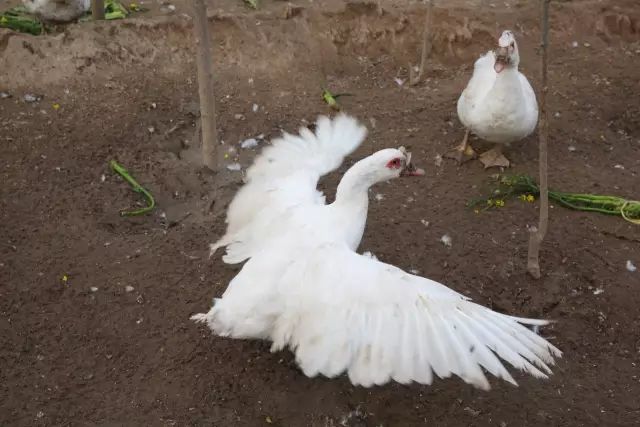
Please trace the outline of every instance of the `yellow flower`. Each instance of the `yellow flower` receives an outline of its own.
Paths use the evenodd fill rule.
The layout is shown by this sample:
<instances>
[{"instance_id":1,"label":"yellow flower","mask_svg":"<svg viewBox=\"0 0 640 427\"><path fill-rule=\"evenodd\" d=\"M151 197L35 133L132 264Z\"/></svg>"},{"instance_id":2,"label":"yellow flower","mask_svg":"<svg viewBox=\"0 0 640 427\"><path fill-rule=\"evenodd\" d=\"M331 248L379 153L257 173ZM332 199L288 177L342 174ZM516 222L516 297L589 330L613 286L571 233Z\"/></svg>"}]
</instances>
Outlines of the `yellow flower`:
<instances>
[{"instance_id":1,"label":"yellow flower","mask_svg":"<svg viewBox=\"0 0 640 427\"><path fill-rule=\"evenodd\" d=\"M480 211L478 209L474 209L474 213L477 214L479 214Z\"/></svg>"},{"instance_id":2,"label":"yellow flower","mask_svg":"<svg viewBox=\"0 0 640 427\"><path fill-rule=\"evenodd\" d=\"M493 206L494 202L493 199L488 199L487 201L487 205L489 206Z\"/></svg>"},{"instance_id":3,"label":"yellow flower","mask_svg":"<svg viewBox=\"0 0 640 427\"><path fill-rule=\"evenodd\" d=\"M534 196L529 194L529 195L526 196L526 201L531 203L536 200Z\"/></svg>"},{"instance_id":4,"label":"yellow flower","mask_svg":"<svg viewBox=\"0 0 640 427\"><path fill-rule=\"evenodd\" d=\"M55 102L52 106L52 107L54 110L58 110L60 108L60 104L56 103Z\"/></svg>"},{"instance_id":5,"label":"yellow flower","mask_svg":"<svg viewBox=\"0 0 640 427\"><path fill-rule=\"evenodd\" d=\"M519 197L520 200L525 201L527 200L527 196L525 194L521 194Z\"/></svg>"},{"instance_id":6,"label":"yellow flower","mask_svg":"<svg viewBox=\"0 0 640 427\"><path fill-rule=\"evenodd\" d=\"M62 276L62 280L65 284L68 280L68 277L66 274Z\"/></svg>"},{"instance_id":7,"label":"yellow flower","mask_svg":"<svg viewBox=\"0 0 640 427\"><path fill-rule=\"evenodd\" d=\"M499 199L495 201L495 205L498 207L503 207L505 204L504 200Z\"/></svg>"}]
</instances>

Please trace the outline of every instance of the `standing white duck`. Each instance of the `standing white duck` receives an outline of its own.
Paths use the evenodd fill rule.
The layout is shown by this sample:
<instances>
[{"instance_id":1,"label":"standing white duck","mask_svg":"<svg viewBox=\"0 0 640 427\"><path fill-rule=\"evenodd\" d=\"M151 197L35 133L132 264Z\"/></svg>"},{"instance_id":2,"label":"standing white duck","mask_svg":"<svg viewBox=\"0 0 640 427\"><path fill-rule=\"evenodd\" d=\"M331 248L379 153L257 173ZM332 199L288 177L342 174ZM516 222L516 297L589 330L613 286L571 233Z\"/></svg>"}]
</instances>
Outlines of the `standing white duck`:
<instances>
[{"instance_id":1,"label":"standing white duck","mask_svg":"<svg viewBox=\"0 0 640 427\"><path fill-rule=\"evenodd\" d=\"M562 353L524 325L545 325L547 321L518 318L497 313L471 302L468 298L434 281L408 273L355 251L361 239L367 215L369 186L398 177L424 174L411 165L409 153L402 149L384 149L358 162L345 173L338 187L335 201L327 205L316 187L319 176L337 168L344 157L360 144L367 131L353 119L343 115L334 119L320 118L315 135L303 128L299 137L286 134L263 152L248 171L248 181L229 207L228 232L212 249L228 244L225 262L237 262L249 259L208 313L192 315L193 321L204 322L220 337L272 340L271 352L290 348L305 375L334 377L346 372L354 385L372 386L393 380L403 383L417 382L430 385L435 375L442 378L457 375L469 384L485 389L490 387L482 368L494 375L517 384L498 358L502 358L515 367L542 379L551 372L548 366Z\"/></svg>"},{"instance_id":2,"label":"standing white duck","mask_svg":"<svg viewBox=\"0 0 640 427\"><path fill-rule=\"evenodd\" d=\"M511 31L504 31L498 41L499 48L495 51L489 51L475 62L473 75L457 102L457 112L460 120L467 129L463 141L449 156L461 161L476 156L468 141L469 133L472 132L482 139L496 144L494 148L480 155L480 160L486 168L495 166L508 167L510 163L502 153L503 146L527 137L534 131L538 118L538 107L535 94L527 78L518 71L519 53L515 37Z\"/></svg>"}]
</instances>

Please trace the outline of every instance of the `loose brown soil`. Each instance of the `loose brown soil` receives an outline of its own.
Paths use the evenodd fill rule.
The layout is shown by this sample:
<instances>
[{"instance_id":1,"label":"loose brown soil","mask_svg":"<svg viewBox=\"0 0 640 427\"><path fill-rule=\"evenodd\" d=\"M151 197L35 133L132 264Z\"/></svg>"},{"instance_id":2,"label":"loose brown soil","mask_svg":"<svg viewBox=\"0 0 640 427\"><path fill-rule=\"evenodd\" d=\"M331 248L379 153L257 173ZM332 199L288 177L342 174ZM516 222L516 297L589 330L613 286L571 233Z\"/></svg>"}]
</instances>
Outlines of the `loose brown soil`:
<instances>
[{"instance_id":1,"label":"loose brown soil","mask_svg":"<svg viewBox=\"0 0 640 427\"><path fill-rule=\"evenodd\" d=\"M215 33L218 125L225 147L237 147L241 164L246 168L256 151L238 149L239 141L258 135L276 136L281 128L290 131L328 111L319 96L322 87L355 95L344 99L344 108L367 123L371 137L340 169L322 182L331 199L341 173L357 159L383 147L408 145L427 177L378 185L371 192L385 197L372 202L363 247L384 260L439 281L498 311L559 320L542 332L566 353L547 382L519 376L519 389L496 381L491 392L475 391L458 380L438 380L432 387L391 385L367 389L352 387L347 379L305 378L287 352L270 354L266 343L220 339L188 320L191 314L208 309L212 297L219 296L238 269L207 257L208 245L223 233L222 200L213 200L214 180L185 159L183 148L194 144L197 89L187 0L170 16L163 16L157 5L147 14L120 22L68 26L63 32L34 38L0 31L0 90L14 95L0 103L0 425L418 426L631 426L640 423L640 273L626 270L627 259L640 267L640 228L618 218L552 207L549 233L542 252L543 279L535 281L526 275L527 226L537 222L537 205L514 201L500 209L476 214L464 205L481 194L491 173L475 161L459 167L448 160L436 167L434 158L459 142L464 134L455 114L455 101L470 76L474 58L489 48L502 28L514 28L521 44L522 68L538 90L538 59L535 50L539 35L537 2L454 1L436 8L435 46L426 81L416 87L399 86L393 78L407 79L409 63L416 63L424 11L420 4L386 0L375 3L300 2L286 14L287 2L264 0L261 11L248 11L239 0L216 1L210 19ZM575 1L553 2L550 62L550 181L553 188L640 198L640 12L634 0ZM140 218L120 218L117 210L135 205L139 198L106 165L114 157L124 164L158 199L156 212ZM535 135L508 150L515 172L537 174L537 143ZM23 102L25 93L45 95L39 103ZM449 249L438 241L445 232L453 238Z\"/></svg>"}]
</instances>

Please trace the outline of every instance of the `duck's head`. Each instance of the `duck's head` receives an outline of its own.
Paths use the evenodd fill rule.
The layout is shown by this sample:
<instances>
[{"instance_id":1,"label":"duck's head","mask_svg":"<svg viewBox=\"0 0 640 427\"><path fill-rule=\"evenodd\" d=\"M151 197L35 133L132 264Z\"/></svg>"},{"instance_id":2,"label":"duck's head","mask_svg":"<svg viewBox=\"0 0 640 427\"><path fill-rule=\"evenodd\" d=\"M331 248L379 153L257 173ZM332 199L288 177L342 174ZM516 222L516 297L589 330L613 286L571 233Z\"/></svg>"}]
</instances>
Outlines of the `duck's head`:
<instances>
[{"instance_id":1,"label":"duck's head","mask_svg":"<svg viewBox=\"0 0 640 427\"><path fill-rule=\"evenodd\" d=\"M519 53L517 44L513 32L505 29L498 40L498 47L495 52L495 56L496 58L494 66L494 70L498 73L502 72L506 68L517 68L519 63Z\"/></svg>"},{"instance_id":2,"label":"duck's head","mask_svg":"<svg viewBox=\"0 0 640 427\"><path fill-rule=\"evenodd\" d=\"M421 176L425 174L424 170L416 168L411 161L411 155L403 146L397 149L393 148L383 149L359 161L348 170L343 177L338 186L336 197L336 201L345 200L353 200L355 194L367 194L367 189L376 184L400 177L404 177Z\"/></svg>"},{"instance_id":3,"label":"duck's head","mask_svg":"<svg viewBox=\"0 0 640 427\"><path fill-rule=\"evenodd\" d=\"M421 176L425 174L424 170L415 167L411 160L411 153L407 151L403 146L397 149L391 148L383 149L364 159L375 183L380 182L400 177L406 177Z\"/></svg>"}]
</instances>

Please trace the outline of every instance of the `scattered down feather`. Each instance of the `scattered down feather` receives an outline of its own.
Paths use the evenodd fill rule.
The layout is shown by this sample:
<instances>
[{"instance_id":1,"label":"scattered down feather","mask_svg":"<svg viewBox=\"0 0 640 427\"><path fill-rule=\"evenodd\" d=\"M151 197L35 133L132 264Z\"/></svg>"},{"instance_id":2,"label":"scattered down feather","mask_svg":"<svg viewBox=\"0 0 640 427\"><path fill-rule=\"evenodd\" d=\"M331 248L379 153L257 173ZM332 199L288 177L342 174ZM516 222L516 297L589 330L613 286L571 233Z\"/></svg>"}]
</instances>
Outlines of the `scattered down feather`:
<instances>
[{"instance_id":1,"label":"scattered down feather","mask_svg":"<svg viewBox=\"0 0 640 427\"><path fill-rule=\"evenodd\" d=\"M501 359L517 369L539 378L547 378L555 357L562 357L559 350L527 327L545 325L547 321L514 317L498 313L472 302L466 297L437 282L404 272L369 255L359 255L355 251L361 239L367 214L368 188L376 183L398 177L402 172L389 167L398 160L407 162L404 151L386 148L358 162L347 171L339 184L335 202L326 206L306 198L298 206L285 196L274 200L287 200L286 227L281 227L281 219L273 219L278 232L262 234L263 240L255 240L251 255L209 312L191 316L194 321L203 322L219 336L246 339L261 339L272 341L272 352L287 348L295 353L297 363L307 377L322 375L330 378L346 373L353 384L367 387L390 382L431 384L435 377L445 378L455 375L467 383L486 390L490 387L484 371L514 384L515 380L503 365ZM279 169L277 174L283 185L278 191L294 196L305 186L308 192L315 191L315 179L299 181L300 171L294 169L289 177ZM343 116L331 122L352 130L360 127L354 119ZM303 156L306 138L298 140L299 155ZM363 132L352 132L353 138L362 137ZM285 189L296 181L295 191ZM344 134L336 132L334 138L342 138Z\"/></svg>"}]
</instances>

